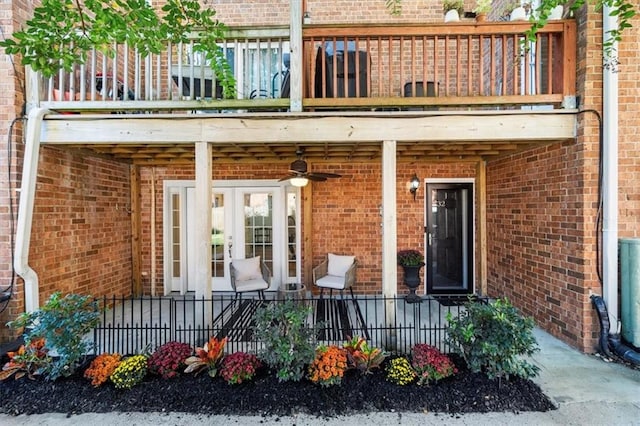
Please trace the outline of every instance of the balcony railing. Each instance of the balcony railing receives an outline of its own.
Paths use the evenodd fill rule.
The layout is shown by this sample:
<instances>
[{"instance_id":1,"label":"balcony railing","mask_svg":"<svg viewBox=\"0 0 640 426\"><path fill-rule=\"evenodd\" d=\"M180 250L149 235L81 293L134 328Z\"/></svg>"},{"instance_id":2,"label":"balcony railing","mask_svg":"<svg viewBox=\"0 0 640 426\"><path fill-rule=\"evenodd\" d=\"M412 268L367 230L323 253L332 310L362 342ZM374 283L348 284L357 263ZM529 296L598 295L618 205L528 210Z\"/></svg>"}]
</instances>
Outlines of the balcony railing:
<instances>
[{"instance_id":1,"label":"balcony railing","mask_svg":"<svg viewBox=\"0 0 640 426\"><path fill-rule=\"evenodd\" d=\"M418 25L313 25L303 27L301 58L290 57L290 33L288 27L250 28L232 28L221 45L236 77L236 99L226 99L210 68L193 48L193 43L170 45L161 54L143 57L125 45L114 46L115 58L107 57L96 51L90 53L87 62L43 82L39 99L52 109L69 110L259 110L286 111L292 103L301 103L303 110L363 108L369 109L446 108L543 104L558 106L575 95L576 55L576 29L574 20L549 22L539 33L535 43L524 43L523 33L530 24L502 22ZM302 75L290 76L289 63L301 59ZM289 87L302 81L302 91L291 91Z\"/></svg>"}]
</instances>

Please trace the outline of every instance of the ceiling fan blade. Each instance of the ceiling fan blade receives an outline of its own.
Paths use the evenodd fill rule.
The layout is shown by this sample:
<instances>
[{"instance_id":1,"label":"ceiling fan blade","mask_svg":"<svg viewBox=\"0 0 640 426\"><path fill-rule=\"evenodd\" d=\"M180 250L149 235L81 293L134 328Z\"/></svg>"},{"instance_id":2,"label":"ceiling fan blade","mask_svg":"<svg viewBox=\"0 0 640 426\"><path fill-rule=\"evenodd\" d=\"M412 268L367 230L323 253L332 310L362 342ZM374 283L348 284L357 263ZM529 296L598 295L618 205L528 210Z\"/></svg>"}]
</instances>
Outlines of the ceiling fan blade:
<instances>
[{"instance_id":1,"label":"ceiling fan blade","mask_svg":"<svg viewBox=\"0 0 640 426\"><path fill-rule=\"evenodd\" d=\"M339 174L326 172L311 172L307 175L312 175L317 177L328 178L338 178L343 177Z\"/></svg>"},{"instance_id":2,"label":"ceiling fan blade","mask_svg":"<svg viewBox=\"0 0 640 426\"><path fill-rule=\"evenodd\" d=\"M326 181L327 177L317 175L319 174L310 173L308 174L302 176L300 177L304 177L312 181Z\"/></svg>"}]
</instances>

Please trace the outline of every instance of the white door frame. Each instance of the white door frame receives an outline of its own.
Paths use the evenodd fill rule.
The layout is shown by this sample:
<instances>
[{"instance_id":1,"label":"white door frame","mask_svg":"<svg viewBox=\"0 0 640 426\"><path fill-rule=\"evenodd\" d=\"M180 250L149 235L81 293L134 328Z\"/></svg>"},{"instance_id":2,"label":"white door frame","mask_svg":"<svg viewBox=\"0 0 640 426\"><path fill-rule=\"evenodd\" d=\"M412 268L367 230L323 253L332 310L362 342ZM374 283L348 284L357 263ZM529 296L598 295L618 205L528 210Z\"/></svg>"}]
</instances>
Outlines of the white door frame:
<instances>
[{"instance_id":1,"label":"white door frame","mask_svg":"<svg viewBox=\"0 0 640 426\"><path fill-rule=\"evenodd\" d=\"M164 180L163 185L163 231L164 295L177 291L184 295L189 291L188 286L189 267L188 254L188 219L186 211L188 199L188 189L195 187L195 180ZM291 191L286 182L281 182L274 180L236 180L234 181L212 181L212 190L225 193L225 206L233 204L233 209L242 208L242 196L231 197L227 200L228 193L240 194L259 191L263 189L273 189L273 218L274 216L272 243L273 254L272 283L270 290L277 290L281 282L288 279L287 261L285 254L287 249L285 224L287 223L285 206L287 201L286 193ZM180 277L174 278L172 273L173 263L172 248L173 244L172 231L169 227L172 222L172 197L175 193L179 195L181 201L180 212L180 242L187 242L180 245ZM225 259L225 277L231 257L244 257L243 244L232 245L232 249L230 254L228 237L225 237L224 251ZM225 227L230 226L234 238L239 238L243 236L244 229L243 220L238 221L239 224L231 225L232 215L225 214ZM228 287L220 288L224 284L213 282L212 287L219 291L232 290L227 280ZM296 243L297 259L300 259L300 245ZM300 240L300 230L298 226L296 240ZM244 214L238 216L243 219ZM299 264L296 271L300 271ZM298 208L297 215L301 214Z\"/></svg>"}]
</instances>

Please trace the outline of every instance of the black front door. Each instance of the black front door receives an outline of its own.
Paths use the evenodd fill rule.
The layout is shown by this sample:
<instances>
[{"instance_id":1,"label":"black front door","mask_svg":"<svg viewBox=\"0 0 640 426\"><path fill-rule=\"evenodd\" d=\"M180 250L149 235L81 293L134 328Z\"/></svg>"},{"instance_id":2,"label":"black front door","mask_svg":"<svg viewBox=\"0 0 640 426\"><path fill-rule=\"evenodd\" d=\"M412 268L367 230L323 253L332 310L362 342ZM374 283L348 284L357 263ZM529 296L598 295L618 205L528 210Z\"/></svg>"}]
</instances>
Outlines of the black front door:
<instances>
[{"instance_id":1,"label":"black front door","mask_svg":"<svg viewBox=\"0 0 640 426\"><path fill-rule=\"evenodd\" d=\"M427 212L426 216L427 228L427 294L464 294L473 292L473 187L471 183L451 184L438 184L427 184Z\"/></svg>"}]
</instances>

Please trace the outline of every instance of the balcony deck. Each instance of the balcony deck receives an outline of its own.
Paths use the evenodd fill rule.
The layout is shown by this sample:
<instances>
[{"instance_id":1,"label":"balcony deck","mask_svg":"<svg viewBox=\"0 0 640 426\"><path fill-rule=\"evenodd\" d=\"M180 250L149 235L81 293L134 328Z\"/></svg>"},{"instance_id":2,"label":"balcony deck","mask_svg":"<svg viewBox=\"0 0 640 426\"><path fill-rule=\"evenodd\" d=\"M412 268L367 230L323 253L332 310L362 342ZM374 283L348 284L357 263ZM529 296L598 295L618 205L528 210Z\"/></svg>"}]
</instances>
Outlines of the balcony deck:
<instances>
[{"instance_id":1,"label":"balcony deck","mask_svg":"<svg viewBox=\"0 0 640 426\"><path fill-rule=\"evenodd\" d=\"M236 75L236 98L225 100L212 72L193 50L193 43L168 47L162 54L143 58L123 46L114 46L115 58L107 58L95 50L84 64L44 81L34 76L30 103L63 115L46 118L42 142L92 149L101 153L145 164L194 161L193 143L216 128L216 143L233 143L233 149L214 151L216 160L237 161L248 157L289 161L296 151L291 142L314 144L326 143L326 129L331 128L331 142L349 146L349 159L379 158L380 140L396 140L400 143L399 157L442 160L491 158L535 146L574 138L575 107L576 29L574 20L549 22L540 32L536 43L523 50L523 33L530 24L503 22L416 25L304 25L301 41L291 40L289 27L232 28L221 45ZM344 158L345 148L316 150L309 146L306 155L325 159ZM398 119L389 135L356 133L354 120L376 130L389 126L390 119ZM181 133L175 133L176 122L163 124L169 120L179 120ZM325 129L312 137L308 129ZM271 144L261 150L257 144ZM304 122L304 129L295 125Z\"/></svg>"}]
</instances>

